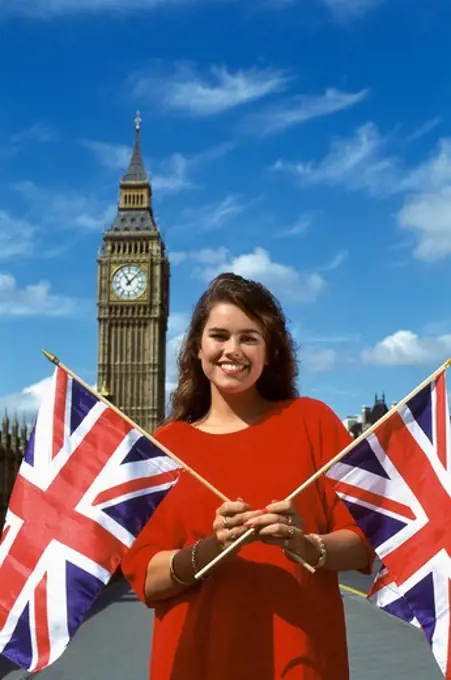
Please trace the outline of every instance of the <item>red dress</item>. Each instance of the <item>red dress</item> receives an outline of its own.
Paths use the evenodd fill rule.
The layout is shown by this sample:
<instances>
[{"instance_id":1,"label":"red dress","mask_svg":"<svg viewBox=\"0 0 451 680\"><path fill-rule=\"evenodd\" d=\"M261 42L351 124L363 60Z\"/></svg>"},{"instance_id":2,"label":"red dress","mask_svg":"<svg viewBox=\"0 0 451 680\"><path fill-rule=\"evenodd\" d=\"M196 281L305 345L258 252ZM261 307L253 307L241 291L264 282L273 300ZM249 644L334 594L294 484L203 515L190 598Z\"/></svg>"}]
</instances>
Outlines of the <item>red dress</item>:
<instances>
[{"instance_id":1,"label":"red dress","mask_svg":"<svg viewBox=\"0 0 451 680\"><path fill-rule=\"evenodd\" d=\"M288 560L281 549L258 542L245 546L238 554L224 560L207 579L176 597L160 602L146 602L144 587L146 569L150 559L158 552L192 545L197 539L211 535L214 514L221 501L188 473L183 471L179 480L142 531L123 560L123 572L142 601L156 610L150 674L151 680L344 680L349 679L344 614L336 573L323 568L312 575L302 567ZM283 499L324 463L349 443L349 435L339 420L327 406L316 400L301 398L279 407L257 424L238 432L217 435L202 432L185 422L176 422L160 428L155 437L231 499L242 498L254 508L262 508L272 501ZM345 527L361 534L343 503L339 500L328 481L323 476L296 498L297 508L305 523L305 532L323 534Z\"/></svg>"}]
</instances>

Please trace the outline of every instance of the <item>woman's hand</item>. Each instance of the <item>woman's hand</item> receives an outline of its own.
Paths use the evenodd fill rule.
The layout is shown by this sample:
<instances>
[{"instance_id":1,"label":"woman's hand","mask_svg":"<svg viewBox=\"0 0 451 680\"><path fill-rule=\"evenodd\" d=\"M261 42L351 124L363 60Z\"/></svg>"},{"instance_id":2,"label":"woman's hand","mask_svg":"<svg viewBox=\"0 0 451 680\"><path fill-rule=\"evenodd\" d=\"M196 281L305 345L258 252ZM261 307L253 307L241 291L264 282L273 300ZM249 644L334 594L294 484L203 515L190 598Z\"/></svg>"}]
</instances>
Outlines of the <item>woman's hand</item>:
<instances>
[{"instance_id":1,"label":"woman's hand","mask_svg":"<svg viewBox=\"0 0 451 680\"><path fill-rule=\"evenodd\" d=\"M265 508L260 516L251 518L244 523L245 529L254 528L258 539L265 543L278 546L284 549L293 552L305 560L306 542L303 531L303 522L296 510L292 501L281 501L272 503Z\"/></svg>"},{"instance_id":2,"label":"woman's hand","mask_svg":"<svg viewBox=\"0 0 451 680\"><path fill-rule=\"evenodd\" d=\"M220 506L216 512L215 518L213 524L213 529L220 544L223 550L245 533L250 528L244 524L260 516L264 512L261 510L251 510L249 505L240 500L233 502L228 500ZM256 540L255 536L250 536L246 542L251 542Z\"/></svg>"}]
</instances>

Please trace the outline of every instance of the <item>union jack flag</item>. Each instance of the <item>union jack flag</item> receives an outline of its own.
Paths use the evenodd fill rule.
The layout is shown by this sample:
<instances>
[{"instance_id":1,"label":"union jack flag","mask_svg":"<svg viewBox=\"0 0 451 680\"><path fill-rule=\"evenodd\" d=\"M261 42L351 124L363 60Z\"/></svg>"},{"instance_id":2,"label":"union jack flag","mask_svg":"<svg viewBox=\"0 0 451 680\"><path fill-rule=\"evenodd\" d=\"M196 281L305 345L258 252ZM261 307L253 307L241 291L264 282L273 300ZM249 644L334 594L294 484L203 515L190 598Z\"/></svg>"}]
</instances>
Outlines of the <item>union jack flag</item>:
<instances>
[{"instance_id":1,"label":"union jack flag","mask_svg":"<svg viewBox=\"0 0 451 680\"><path fill-rule=\"evenodd\" d=\"M0 544L0 652L21 667L33 672L40 671L60 657L96 599L118 566L123 556L158 505L178 479L181 467L158 447L133 428L118 414L99 400L59 367L55 371L51 390L40 409L27 450L15 483Z\"/></svg>"},{"instance_id":2,"label":"union jack flag","mask_svg":"<svg viewBox=\"0 0 451 680\"><path fill-rule=\"evenodd\" d=\"M374 548L383 565L368 596L371 601L386 611L414 625L422 628L445 678L451 680L451 636L450 613L451 580L451 447L450 424L445 381L445 370L425 387L331 468L327 474L334 482L336 492L346 503L351 513Z\"/></svg>"}]
</instances>

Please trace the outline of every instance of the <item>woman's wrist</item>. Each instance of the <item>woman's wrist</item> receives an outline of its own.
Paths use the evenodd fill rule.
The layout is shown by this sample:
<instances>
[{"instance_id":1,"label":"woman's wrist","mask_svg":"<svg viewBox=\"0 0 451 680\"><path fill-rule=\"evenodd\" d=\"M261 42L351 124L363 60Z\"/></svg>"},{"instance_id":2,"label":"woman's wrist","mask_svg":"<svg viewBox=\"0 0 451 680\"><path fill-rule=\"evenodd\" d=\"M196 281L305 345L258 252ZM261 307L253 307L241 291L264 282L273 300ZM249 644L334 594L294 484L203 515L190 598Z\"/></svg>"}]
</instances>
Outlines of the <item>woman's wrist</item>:
<instances>
[{"instance_id":1,"label":"woman's wrist","mask_svg":"<svg viewBox=\"0 0 451 680\"><path fill-rule=\"evenodd\" d=\"M170 572L172 580L179 585L183 585L188 588L196 583L195 574L222 552L222 546L214 535L196 541L192 546L180 549L173 554L170 559Z\"/></svg>"},{"instance_id":2,"label":"woman's wrist","mask_svg":"<svg viewBox=\"0 0 451 680\"><path fill-rule=\"evenodd\" d=\"M309 534L305 536L307 560L312 567L318 569L324 566L327 558L327 550L326 545L322 537L317 534Z\"/></svg>"},{"instance_id":3,"label":"woman's wrist","mask_svg":"<svg viewBox=\"0 0 451 680\"><path fill-rule=\"evenodd\" d=\"M326 547L324 541L319 535L314 534L302 535L301 541L297 540L295 545L289 547L289 548L286 552L287 557L293 561L298 561L289 556L291 553L305 561L315 569L321 568L325 564L326 556Z\"/></svg>"}]
</instances>

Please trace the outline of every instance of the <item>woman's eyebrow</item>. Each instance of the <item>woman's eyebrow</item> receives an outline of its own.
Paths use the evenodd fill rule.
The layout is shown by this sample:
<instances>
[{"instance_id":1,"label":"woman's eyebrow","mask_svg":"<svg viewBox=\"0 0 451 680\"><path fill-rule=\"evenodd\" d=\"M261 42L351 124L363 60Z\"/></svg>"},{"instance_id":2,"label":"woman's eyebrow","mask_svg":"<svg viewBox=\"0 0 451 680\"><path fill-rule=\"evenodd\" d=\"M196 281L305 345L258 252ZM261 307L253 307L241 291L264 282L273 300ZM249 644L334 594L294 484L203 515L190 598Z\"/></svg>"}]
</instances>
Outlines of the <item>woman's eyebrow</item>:
<instances>
[{"instance_id":1,"label":"woman's eyebrow","mask_svg":"<svg viewBox=\"0 0 451 680\"><path fill-rule=\"evenodd\" d=\"M252 328L244 328L239 330L239 333L253 333L257 335L261 335L260 331L258 329ZM224 328L218 327L211 327L207 330L210 332L221 332L226 333L230 332L229 330Z\"/></svg>"}]
</instances>

